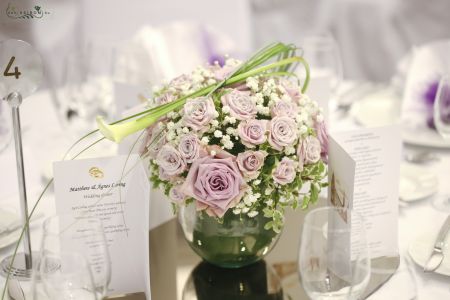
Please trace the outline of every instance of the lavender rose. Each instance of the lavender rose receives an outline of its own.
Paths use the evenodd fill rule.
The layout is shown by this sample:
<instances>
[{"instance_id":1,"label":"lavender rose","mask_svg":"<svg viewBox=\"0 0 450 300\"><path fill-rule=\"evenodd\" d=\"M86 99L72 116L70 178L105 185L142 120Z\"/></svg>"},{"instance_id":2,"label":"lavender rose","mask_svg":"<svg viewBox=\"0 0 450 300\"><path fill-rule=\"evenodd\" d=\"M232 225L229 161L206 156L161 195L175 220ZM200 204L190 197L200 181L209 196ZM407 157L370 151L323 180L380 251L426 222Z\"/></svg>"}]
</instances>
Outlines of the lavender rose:
<instances>
[{"instance_id":1,"label":"lavender rose","mask_svg":"<svg viewBox=\"0 0 450 300\"><path fill-rule=\"evenodd\" d=\"M186 163L183 158L180 152L172 146L166 143L161 149L158 154L156 158L156 162L159 166L161 170L159 171L168 176L175 176L181 174L186 168Z\"/></svg>"},{"instance_id":2,"label":"lavender rose","mask_svg":"<svg viewBox=\"0 0 450 300\"><path fill-rule=\"evenodd\" d=\"M263 144L267 139L266 132L267 132L268 120L258 120L252 119L240 122L238 126L238 134L241 140L242 144L250 148L256 147L255 145Z\"/></svg>"},{"instance_id":3,"label":"lavender rose","mask_svg":"<svg viewBox=\"0 0 450 300\"><path fill-rule=\"evenodd\" d=\"M316 122L315 124L315 128L317 135L317 137L320 143L321 149L321 157L326 160L328 155L328 134L327 127L324 121L320 121L322 122Z\"/></svg>"},{"instance_id":4,"label":"lavender rose","mask_svg":"<svg viewBox=\"0 0 450 300\"><path fill-rule=\"evenodd\" d=\"M316 137L312 136L308 136L300 143L297 152L298 158L299 156L299 161L303 163L304 164L312 164L318 162L321 156L321 146L320 142Z\"/></svg>"},{"instance_id":5,"label":"lavender rose","mask_svg":"<svg viewBox=\"0 0 450 300\"><path fill-rule=\"evenodd\" d=\"M292 101L284 100L280 100L272 107L271 111L271 115L272 117L279 116L287 116L293 118L297 116L299 109L298 111L298 106Z\"/></svg>"},{"instance_id":6,"label":"lavender rose","mask_svg":"<svg viewBox=\"0 0 450 300\"><path fill-rule=\"evenodd\" d=\"M191 163L201 155L201 153L205 153L207 152L201 148L200 142L197 136L193 134L188 134L181 137L179 143L178 149L181 154L187 163Z\"/></svg>"},{"instance_id":7,"label":"lavender rose","mask_svg":"<svg viewBox=\"0 0 450 300\"><path fill-rule=\"evenodd\" d=\"M176 185L171 188L169 192L169 197L172 201L177 203L181 203L186 199L186 195L183 194L181 187L181 185Z\"/></svg>"},{"instance_id":8,"label":"lavender rose","mask_svg":"<svg viewBox=\"0 0 450 300\"><path fill-rule=\"evenodd\" d=\"M221 97L222 105L230 107L230 115L238 120L242 120L251 119L255 117L257 113L256 104L251 98L250 93L245 91L232 90L232 91L226 94Z\"/></svg>"},{"instance_id":9,"label":"lavender rose","mask_svg":"<svg viewBox=\"0 0 450 300\"><path fill-rule=\"evenodd\" d=\"M192 164L186 179L182 186L182 191L186 196L195 198L197 201L197 208L201 210L205 209L208 214L212 216L222 217L229 208L234 206L240 201L247 187L235 161L235 157L219 158L208 156L198 159Z\"/></svg>"},{"instance_id":10,"label":"lavender rose","mask_svg":"<svg viewBox=\"0 0 450 300\"><path fill-rule=\"evenodd\" d=\"M249 150L238 154L237 158L237 162L238 166L245 178L249 179L249 180L257 178L259 175L261 167L263 166L264 160L268 153L261 151L253 151Z\"/></svg>"},{"instance_id":11,"label":"lavender rose","mask_svg":"<svg viewBox=\"0 0 450 300\"><path fill-rule=\"evenodd\" d=\"M156 104L159 105L165 104L174 101L176 99L174 95L171 93L166 93L160 96L155 99Z\"/></svg>"},{"instance_id":12,"label":"lavender rose","mask_svg":"<svg viewBox=\"0 0 450 300\"><path fill-rule=\"evenodd\" d=\"M269 142L272 147L277 150L281 151L283 147L293 145L297 138L296 127L297 127L295 122L292 118L285 116L278 117L274 117L270 122L269 129L270 134L269 137Z\"/></svg>"},{"instance_id":13,"label":"lavender rose","mask_svg":"<svg viewBox=\"0 0 450 300\"><path fill-rule=\"evenodd\" d=\"M289 80L285 79L281 79L280 84L281 87L286 94L290 96L292 100L297 101L301 98L302 94L301 93L300 87L295 83Z\"/></svg>"},{"instance_id":14,"label":"lavender rose","mask_svg":"<svg viewBox=\"0 0 450 300\"><path fill-rule=\"evenodd\" d=\"M147 128L145 134L144 140L139 151L141 155L148 154L149 158L155 159L160 150L166 143L166 136L163 130L158 128L157 123Z\"/></svg>"},{"instance_id":15,"label":"lavender rose","mask_svg":"<svg viewBox=\"0 0 450 300\"><path fill-rule=\"evenodd\" d=\"M187 75L183 74L175 78L170 81L169 86L179 91L181 91L189 89L192 85L192 78Z\"/></svg>"},{"instance_id":16,"label":"lavender rose","mask_svg":"<svg viewBox=\"0 0 450 300\"><path fill-rule=\"evenodd\" d=\"M274 170L272 174L274 181L282 185L288 184L294 181L294 180L296 176L296 169L297 163L293 160L289 158L285 157L284 157Z\"/></svg>"},{"instance_id":17,"label":"lavender rose","mask_svg":"<svg viewBox=\"0 0 450 300\"><path fill-rule=\"evenodd\" d=\"M183 124L197 131L203 131L205 128L217 115L213 101L210 97L201 97L187 101L183 108L184 115L183 116Z\"/></svg>"}]
</instances>

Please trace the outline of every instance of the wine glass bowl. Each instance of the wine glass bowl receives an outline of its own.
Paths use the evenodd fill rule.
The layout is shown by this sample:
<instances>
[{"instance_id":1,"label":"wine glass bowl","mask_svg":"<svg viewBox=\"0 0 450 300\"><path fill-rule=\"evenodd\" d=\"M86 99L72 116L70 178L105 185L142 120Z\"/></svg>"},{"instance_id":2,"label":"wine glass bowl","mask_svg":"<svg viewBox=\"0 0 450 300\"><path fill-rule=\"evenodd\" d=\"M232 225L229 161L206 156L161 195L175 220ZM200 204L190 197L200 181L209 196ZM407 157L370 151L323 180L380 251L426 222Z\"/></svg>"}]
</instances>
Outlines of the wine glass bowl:
<instances>
[{"instance_id":1,"label":"wine glass bowl","mask_svg":"<svg viewBox=\"0 0 450 300\"><path fill-rule=\"evenodd\" d=\"M103 225L99 219L91 218L71 218L63 215L48 218L43 224L44 232L41 247L41 258L54 255L58 256L60 253L73 252L82 254L86 259L91 273L96 291L100 298L106 294L108 285L111 278L111 265L106 238L103 229Z\"/></svg>"},{"instance_id":2,"label":"wine glass bowl","mask_svg":"<svg viewBox=\"0 0 450 300\"><path fill-rule=\"evenodd\" d=\"M438 87L434 103L434 124L439 134L445 139L450 139L450 77L448 74L441 77Z\"/></svg>"},{"instance_id":3,"label":"wine glass bowl","mask_svg":"<svg viewBox=\"0 0 450 300\"><path fill-rule=\"evenodd\" d=\"M312 299L358 299L364 292L370 277L370 259L363 219L359 214L345 208L325 207L313 210L307 214L304 222L299 253L299 270L302 284L308 296Z\"/></svg>"}]
</instances>

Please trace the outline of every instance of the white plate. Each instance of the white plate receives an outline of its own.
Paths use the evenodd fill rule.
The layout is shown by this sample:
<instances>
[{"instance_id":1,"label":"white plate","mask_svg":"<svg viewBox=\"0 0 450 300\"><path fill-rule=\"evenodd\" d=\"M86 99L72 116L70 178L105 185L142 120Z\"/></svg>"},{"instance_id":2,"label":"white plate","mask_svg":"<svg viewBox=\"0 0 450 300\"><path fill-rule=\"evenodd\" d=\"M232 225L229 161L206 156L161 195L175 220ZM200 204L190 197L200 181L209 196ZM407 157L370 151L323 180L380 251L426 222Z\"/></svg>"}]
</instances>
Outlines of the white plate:
<instances>
[{"instance_id":1,"label":"white plate","mask_svg":"<svg viewBox=\"0 0 450 300\"><path fill-rule=\"evenodd\" d=\"M17 242L20 236L21 230L21 228L18 229L10 232L6 234L0 234L0 249L7 247ZM21 218L16 214L10 211L4 210L5 209L0 209L0 229L7 225L8 224L17 220Z\"/></svg>"},{"instance_id":2,"label":"white plate","mask_svg":"<svg viewBox=\"0 0 450 300\"><path fill-rule=\"evenodd\" d=\"M428 197L432 195L437 192L438 188L438 180L436 175L416 165L405 163L401 164L400 180L399 195L401 200L406 202L420 200Z\"/></svg>"},{"instance_id":3,"label":"white plate","mask_svg":"<svg viewBox=\"0 0 450 300\"><path fill-rule=\"evenodd\" d=\"M412 259L415 263L423 268L432 251L433 246L438 233L438 230L434 233L427 233L422 235L411 243L408 250L410 255ZM447 235L446 243L443 250L444 256L443 262L441 264L434 272L443 275L450 276L450 250L449 239L450 235Z\"/></svg>"},{"instance_id":4,"label":"white plate","mask_svg":"<svg viewBox=\"0 0 450 300\"><path fill-rule=\"evenodd\" d=\"M400 118L401 100L392 89L386 88L367 95L360 100L354 103L350 111L350 114L357 123L365 127L374 127L392 124L399 122Z\"/></svg>"},{"instance_id":5,"label":"white plate","mask_svg":"<svg viewBox=\"0 0 450 300\"><path fill-rule=\"evenodd\" d=\"M402 129L402 137L404 142L408 144L427 147L439 148L446 149L450 149L450 141L443 138L434 130L430 129L424 125L422 126L415 126L408 124L403 124Z\"/></svg>"}]
</instances>

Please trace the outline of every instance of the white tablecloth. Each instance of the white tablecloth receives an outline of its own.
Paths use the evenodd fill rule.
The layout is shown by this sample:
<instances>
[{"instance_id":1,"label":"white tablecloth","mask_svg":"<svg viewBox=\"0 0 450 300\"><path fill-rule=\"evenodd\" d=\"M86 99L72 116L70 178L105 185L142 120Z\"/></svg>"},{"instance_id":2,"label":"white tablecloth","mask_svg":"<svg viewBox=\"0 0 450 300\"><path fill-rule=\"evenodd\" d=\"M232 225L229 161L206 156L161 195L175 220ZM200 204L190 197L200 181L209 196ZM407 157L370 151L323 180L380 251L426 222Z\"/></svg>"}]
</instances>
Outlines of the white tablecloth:
<instances>
[{"instance_id":1,"label":"white tablecloth","mask_svg":"<svg viewBox=\"0 0 450 300\"><path fill-rule=\"evenodd\" d=\"M25 149L25 161L27 173L27 186L29 194L29 206L33 205L44 183L41 177L51 171L51 161L58 160L71 143L71 139L59 123L57 115L52 106L49 94L44 91L24 100L21 110L24 133L23 137ZM413 239L424 232L436 232L446 217L447 213L438 211L432 207L430 199L425 199L400 208L399 223L399 246L401 255L406 255L408 246ZM2 182L0 192L0 207L11 207L19 213L19 203L15 172L14 150L11 144L8 150L0 155L0 182ZM418 292L418 299L450 299L450 278L436 274L424 274L419 267L413 266ZM370 300L387 299L402 299L409 294L411 283L399 278L389 282L372 296ZM422 167L437 174L440 180L439 193L450 193L450 187L448 179L450 162L450 151L440 151L440 160ZM54 199L51 191L42 201L37 209L49 216L54 213ZM349 118L338 120L331 119L331 123L334 130L343 130L357 127ZM39 226L34 226L31 231L33 249L38 250L41 231ZM0 260L12 253L14 248L12 246L0 250ZM111 148L106 147L95 153L105 153ZM4 279L0 277L0 286L3 287Z\"/></svg>"}]
</instances>

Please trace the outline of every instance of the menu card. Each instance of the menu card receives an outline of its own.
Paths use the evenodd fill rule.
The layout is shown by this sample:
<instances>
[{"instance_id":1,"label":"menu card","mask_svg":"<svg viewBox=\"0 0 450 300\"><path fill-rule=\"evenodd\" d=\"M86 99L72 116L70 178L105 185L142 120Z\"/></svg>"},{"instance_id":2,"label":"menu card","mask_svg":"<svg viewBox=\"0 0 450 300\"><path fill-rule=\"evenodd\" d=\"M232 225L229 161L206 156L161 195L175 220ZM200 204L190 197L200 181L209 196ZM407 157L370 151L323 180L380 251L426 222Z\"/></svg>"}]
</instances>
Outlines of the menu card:
<instances>
[{"instance_id":1,"label":"menu card","mask_svg":"<svg viewBox=\"0 0 450 300\"><path fill-rule=\"evenodd\" d=\"M56 208L57 214L65 214L72 215L74 219L80 216L89 216L101 219L103 224L109 250L111 262L111 279L108 289L108 295L114 295L146 291L147 299L150 299L149 246L149 196L150 188L145 170L138 155L124 155L114 157L54 162ZM67 241L69 244L76 241Z\"/></svg>"},{"instance_id":2,"label":"menu card","mask_svg":"<svg viewBox=\"0 0 450 300\"><path fill-rule=\"evenodd\" d=\"M364 218L368 243L371 257L394 256L398 254L398 207L401 148L401 141L400 130L398 126L385 127L366 129L348 132L334 133L331 139L329 153L330 157L329 168L330 183L329 188L329 201L331 205L347 207L360 213ZM344 156L342 149L354 160L355 164L351 164Z\"/></svg>"}]
</instances>

